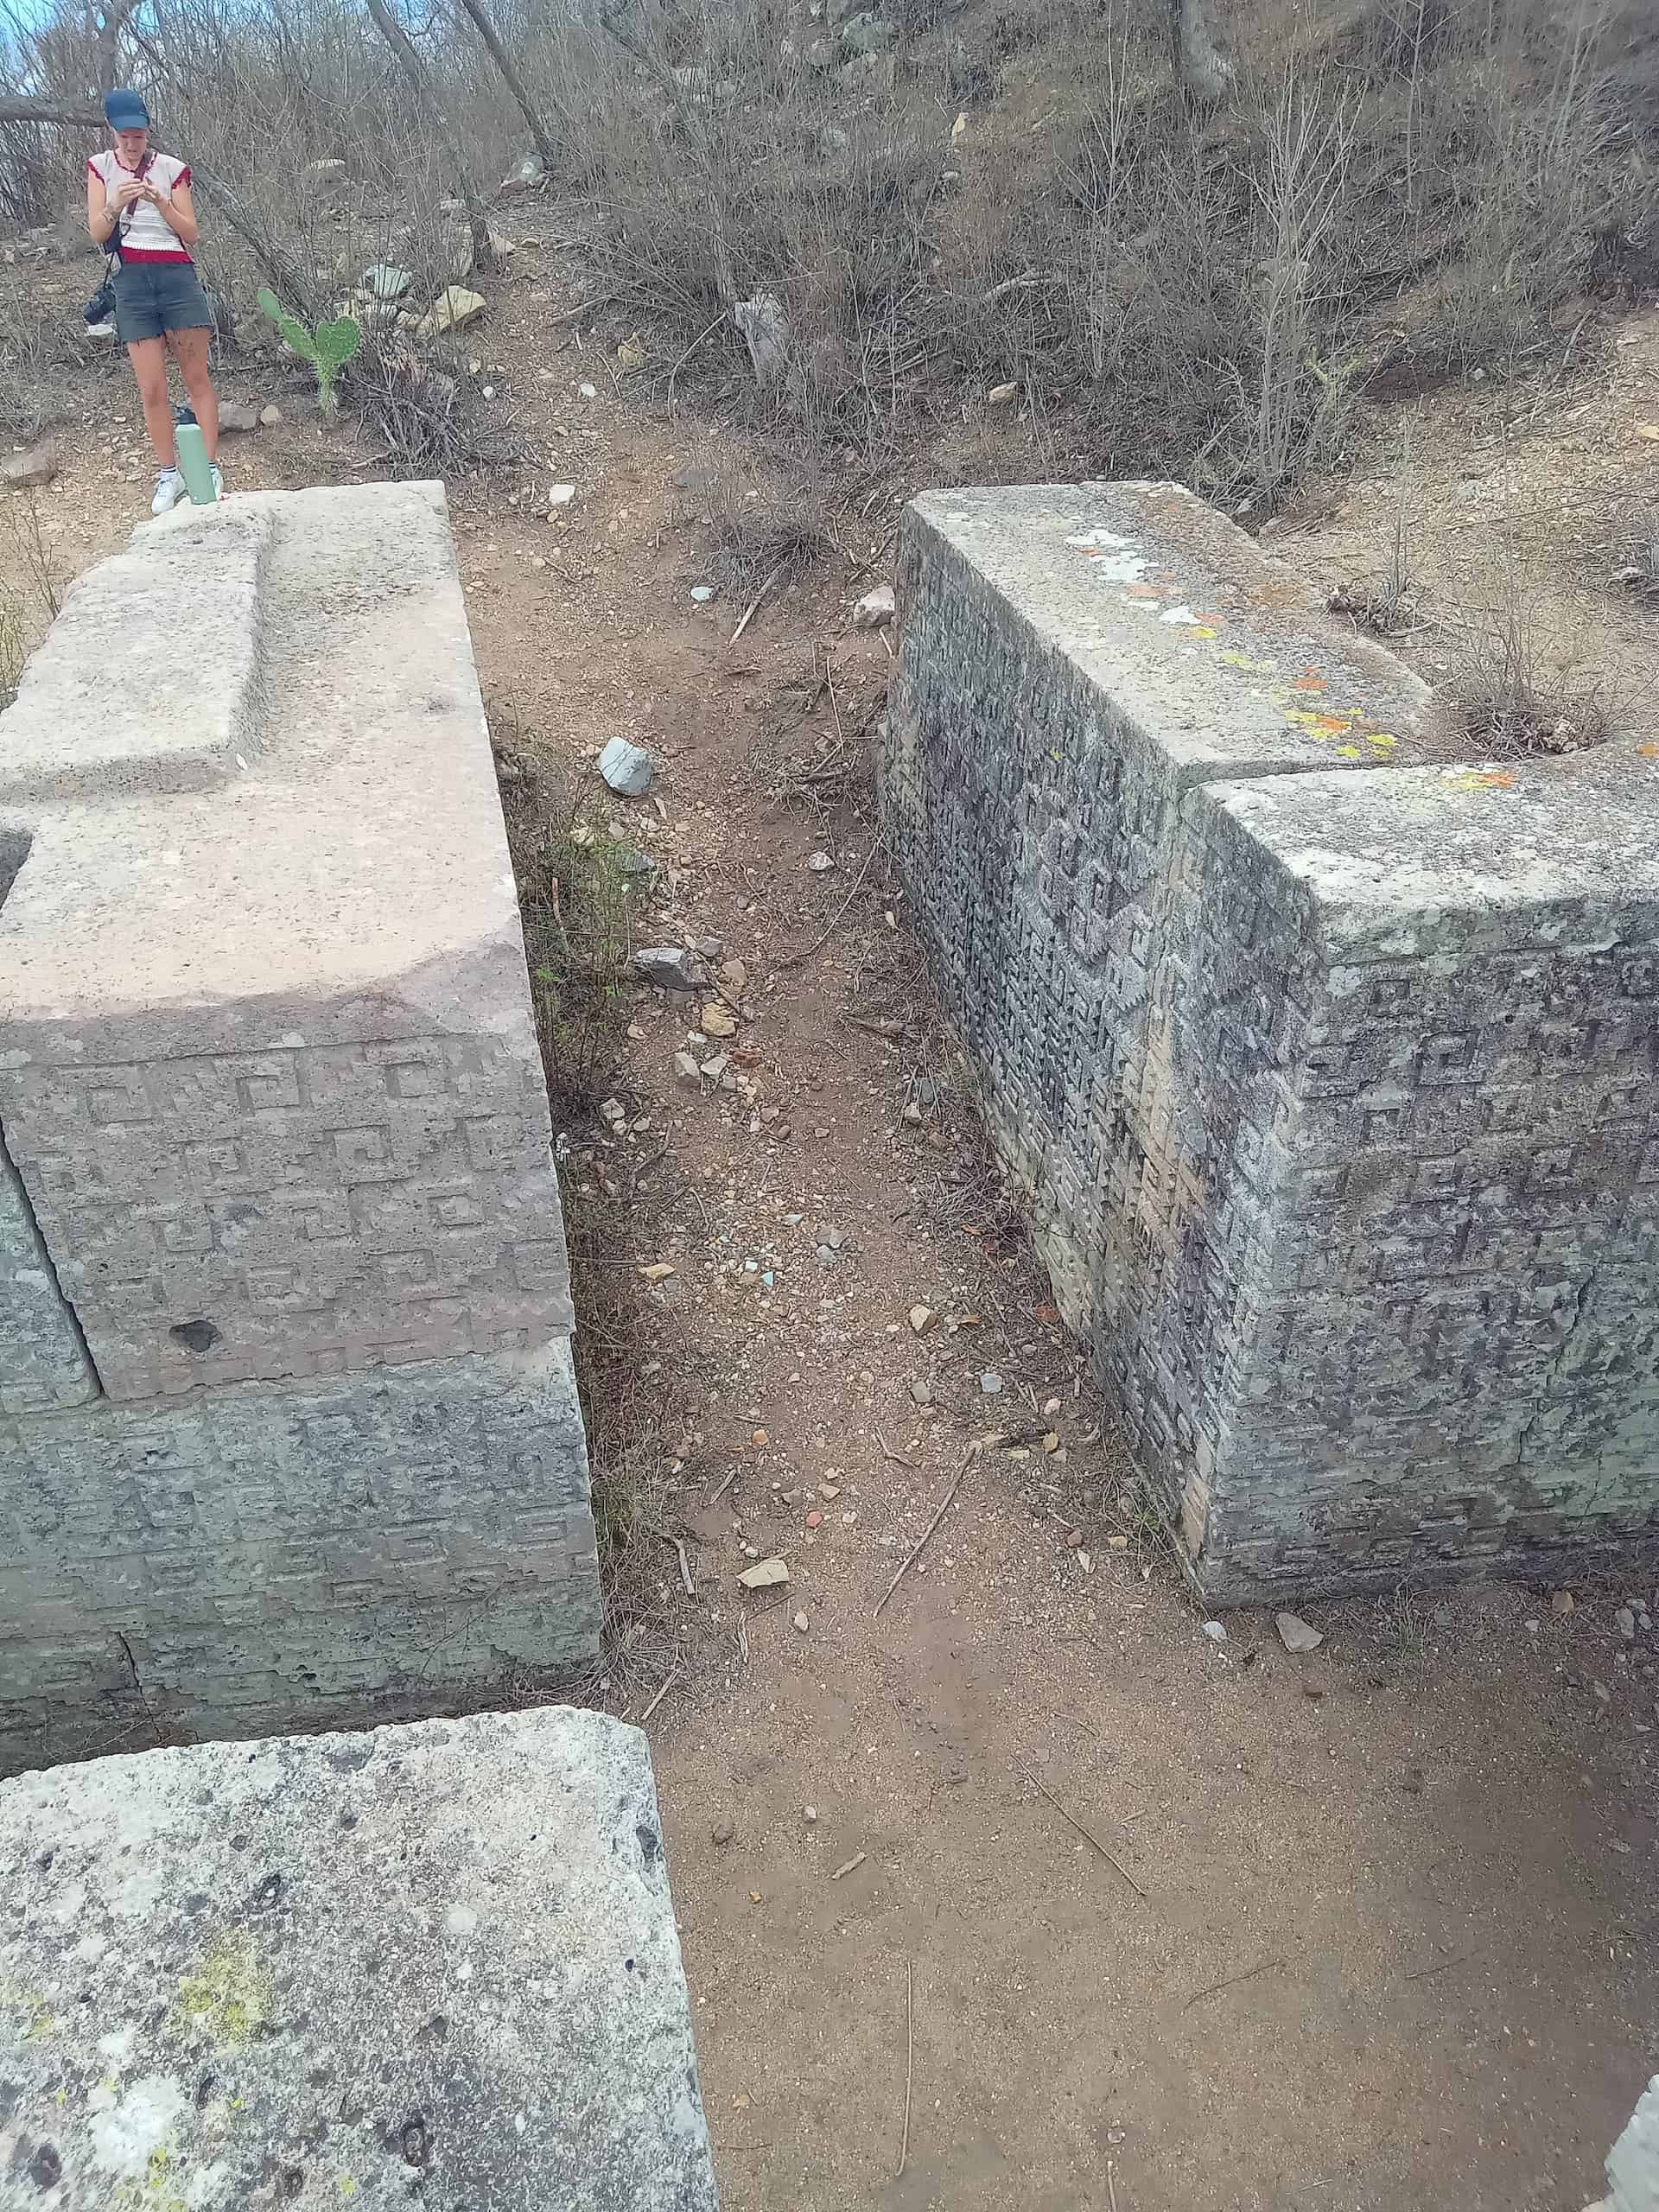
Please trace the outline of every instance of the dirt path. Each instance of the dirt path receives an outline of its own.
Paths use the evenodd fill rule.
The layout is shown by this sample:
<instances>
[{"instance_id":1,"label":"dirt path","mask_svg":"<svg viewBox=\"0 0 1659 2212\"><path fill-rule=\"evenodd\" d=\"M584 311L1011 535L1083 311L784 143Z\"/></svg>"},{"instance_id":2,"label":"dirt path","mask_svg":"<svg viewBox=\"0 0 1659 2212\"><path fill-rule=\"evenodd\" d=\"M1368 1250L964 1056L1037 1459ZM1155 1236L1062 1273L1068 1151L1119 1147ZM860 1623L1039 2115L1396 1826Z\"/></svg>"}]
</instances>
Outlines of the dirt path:
<instances>
[{"instance_id":1,"label":"dirt path","mask_svg":"<svg viewBox=\"0 0 1659 2212\"><path fill-rule=\"evenodd\" d=\"M1414 1603L1310 1608L1325 1646L1293 1660L1262 1616L1233 1615L1213 1643L1125 1496L1125 1460L997 1204L960 1083L931 1025L918 958L856 781L827 817L778 804L771 727L831 658L835 682L784 750L850 736L885 677L886 647L847 626L848 594L824 582L768 602L734 652L733 601L694 605L709 539L673 479L696 454L683 428L577 391L585 362L567 355L538 394L526 308L504 300L483 349L492 373L537 400L539 450L523 478L577 481L564 523L530 520L499 488L452 493L485 694L543 752L576 766L590 809L664 864L651 937L715 940L747 969L730 1090L692 1095L674 1080L687 1011L644 994L609 1083L639 1128L573 1128L575 1203L632 1290L631 1370L649 1428L690 1441L658 1501L688 1536L694 1599L660 1539L660 1610L680 1638L681 1665L650 1722L723 2202L732 2212L878 2206L1338 2212L1577 2212L1659 2050L1659 1955L1653 1910L1655 1642L1620 1639L1611 1590L1556 1613L1548 1594L1502 1586ZM60 565L74 569L124 537L136 494L89 431L48 515ZM351 454L301 422L232 456L232 487L346 476ZM611 803L585 763L618 731L651 745L660 764L652 800ZM877 1618L874 1605L980 1435L1024 1437L972 1459L932 1541ZM751 1557L787 1556L789 1586L747 1597L735 1581ZM648 1680L619 1656L607 1696L639 1717ZM903 1118L918 1076L942 1081L919 1124Z\"/></svg>"},{"instance_id":2,"label":"dirt path","mask_svg":"<svg viewBox=\"0 0 1659 2212\"><path fill-rule=\"evenodd\" d=\"M1293 1661L1264 1617L1233 1616L1218 1646L1119 1507L1123 1465L1017 1241L974 1235L994 1202L959 1089L938 1123L902 1119L915 1076L950 1075L915 993L917 966L880 854L822 952L791 967L845 902L875 833L855 807L822 823L771 804L754 766L758 729L780 687L831 651L842 707L880 681L885 654L830 593L765 609L732 652L733 607L691 607L702 541L670 526L679 449L664 431L632 425L615 528L588 531L582 607L550 610L538 578L494 567L472 604L486 690L522 696L526 632L540 625L547 709L569 754L584 755L620 728L661 748L662 825L639 804L593 802L675 871L652 934L718 942L749 974L739 1039L755 1096L690 1097L672 1077L688 1010L643 1002L612 1087L648 1128L607 1147L594 1126L594 1177L669 1147L626 1221L629 1262L678 1270L639 1294L640 1371L659 1357L664 1435L688 1421L695 1446L671 1499L699 1589L683 1615L688 1667L650 1719L724 2202L732 2207L1110 2207L1153 2212L1207 2205L1363 2211L1577 2207L1654 2056L1652 1658L1618 1637L1611 1592L1556 1616L1547 1596L1502 1587L1414 1604L1315 1608L1327 1646ZM873 1608L979 1434L1000 1427L1033 1440L975 1461L931 1546L877 1619ZM788 1590L743 1594L744 1547L790 1562ZM912 2037L911 2148L899 2178L909 1980ZM1122 1864L1111 1866L1039 1790L1040 1780ZM912 1305L979 1323L912 1332ZM794 747L833 734L827 695ZM887 1042L848 1013L916 1030ZM1089 1572L1065 1544L1068 1522L1084 1531ZM664 1604L678 1567L662 1547Z\"/></svg>"}]
</instances>

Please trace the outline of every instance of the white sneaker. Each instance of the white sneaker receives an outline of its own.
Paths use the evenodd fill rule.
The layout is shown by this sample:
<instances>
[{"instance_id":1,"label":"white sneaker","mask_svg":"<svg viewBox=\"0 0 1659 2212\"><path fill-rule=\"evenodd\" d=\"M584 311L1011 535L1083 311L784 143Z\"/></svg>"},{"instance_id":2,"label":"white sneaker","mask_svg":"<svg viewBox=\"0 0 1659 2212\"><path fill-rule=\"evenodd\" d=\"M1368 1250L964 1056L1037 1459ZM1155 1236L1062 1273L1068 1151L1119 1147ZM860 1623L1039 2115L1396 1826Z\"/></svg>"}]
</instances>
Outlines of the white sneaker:
<instances>
[{"instance_id":1,"label":"white sneaker","mask_svg":"<svg viewBox=\"0 0 1659 2212\"><path fill-rule=\"evenodd\" d=\"M221 473L218 466L214 465L212 468L212 476L215 501L223 498L223 481Z\"/></svg>"},{"instance_id":2,"label":"white sneaker","mask_svg":"<svg viewBox=\"0 0 1659 2212\"><path fill-rule=\"evenodd\" d=\"M181 472L175 467L162 470L159 473L151 509L152 515L159 517L170 512L184 495L186 487Z\"/></svg>"}]
</instances>

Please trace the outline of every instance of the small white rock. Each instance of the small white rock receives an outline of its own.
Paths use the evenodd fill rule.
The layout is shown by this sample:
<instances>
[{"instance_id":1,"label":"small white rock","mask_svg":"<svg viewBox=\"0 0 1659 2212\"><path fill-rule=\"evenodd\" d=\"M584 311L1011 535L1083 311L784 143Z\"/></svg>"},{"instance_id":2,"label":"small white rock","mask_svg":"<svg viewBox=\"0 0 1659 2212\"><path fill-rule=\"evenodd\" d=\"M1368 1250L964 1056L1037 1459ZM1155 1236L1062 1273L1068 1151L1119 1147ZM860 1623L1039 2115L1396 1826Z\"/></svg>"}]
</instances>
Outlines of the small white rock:
<instances>
[{"instance_id":1,"label":"small white rock","mask_svg":"<svg viewBox=\"0 0 1659 2212\"><path fill-rule=\"evenodd\" d=\"M1217 1620L1210 1620L1204 1623L1202 1631L1205 1637L1215 1643L1220 1644L1228 1642L1228 1632L1224 1625Z\"/></svg>"},{"instance_id":2,"label":"small white rock","mask_svg":"<svg viewBox=\"0 0 1659 2212\"><path fill-rule=\"evenodd\" d=\"M652 764L649 753L620 736L612 738L602 749L598 759L599 772L608 786L619 794L633 797L643 796L648 790L652 779Z\"/></svg>"},{"instance_id":3,"label":"small white rock","mask_svg":"<svg viewBox=\"0 0 1659 2212\"><path fill-rule=\"evenodd\" d=\"M1307 1653L1318 1649L1325 1640L1323 1634L1298 1616L1289 1611L1281 1611L1275 1616L1276 1628L1285 1649L1293 1653Z\"/></svg>"},{"instance_id":4,"label":"small white rock","mask_svg":"<svg viewBox=\"0 0 1659 2212\"><path fill-rule=\"evenodd\" d=\"M982 1394L988 1395L1000 1395L1003 1388L1003 1379L996 1370L985 1370L981 1375L980 1382Z\"/></svg>"},{"instance_id":5,"label":"small white rock","mask_svg":"<svg viewBox=\"0 0 1659 2212\"><path fill-rule=\"evenodd\" d=\"M575 496L576 488L574 484L556 483L550 486L548 502L550 508L564 506L572 502Z\"/></svg>"},{"instance_id":6,"label":"small white rock","mask_svg":"<svg viewBox=\"0 0 1659 2212\"><path fill-rule=\"evenodd\" d=\"M810 1618L804 1610L796 1612L793 1618L793 1625L799 1633L805 1634L810 1630Z\"/></svg>"},{"instance_id":7,"label":"small white rock","mask_svg":"<svg viewBox=\"0 0 1659 2212\"><path fill-rule=\"evenodd\" d=\"M892 622L896 615L896 598L892 586L883 585L875 588L862 596L855 605L852 616L855 627L874 629L882 627Z\"/></svg>"}]
</instances>

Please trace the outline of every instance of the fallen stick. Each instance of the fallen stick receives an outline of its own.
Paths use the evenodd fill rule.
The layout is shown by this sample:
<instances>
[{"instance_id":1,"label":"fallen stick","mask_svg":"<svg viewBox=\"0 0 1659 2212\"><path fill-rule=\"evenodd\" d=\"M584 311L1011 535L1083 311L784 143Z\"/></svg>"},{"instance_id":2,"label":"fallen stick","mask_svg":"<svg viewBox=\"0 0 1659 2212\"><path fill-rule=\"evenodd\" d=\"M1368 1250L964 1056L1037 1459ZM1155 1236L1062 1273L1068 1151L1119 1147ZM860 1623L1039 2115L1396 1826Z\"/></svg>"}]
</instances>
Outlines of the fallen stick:
<instances>
[{"instance_id":1,"label":"fallen stick","mask_svg":"<svg viewBox=\"0 0 1659 2212\"><path fill-rule=\"evenodd\" d=\"M1207 1986L1195 1992L1185 2001L1182 2010L1188 2009L1201 1999L1250 1980L1262 1974L1283 1965L1282 1959L1273 1958L1262 1961L1247 1970Z\"/></svg>"},{"instance_id":2,"label":"fallen stick","mask_svg":"<svg viewBox=\"0 0 1659 2212\"><path fill-rule=\"evenodd\" d=\"M832 1881L838 1881L866 1862L867 1853L861 1851L834 1870L830 1878Z\"/></svg>"},{"instance_id":3,"label":"fallen stick","mask_svg":"<svg viewBox=\"0 0 1659 2212\"><path fill-rule=\"evenodd\" d=\"M684 1544L680 1539L671 1534L664 1533L663 1540L672 1547L677 1557L681 1579L683 1589L688 1596L695 1597L697 1592L689 1564Z\"/></svg>"},{"instance_id":4,"label":"fallen stick","mask_svg":"<svg viewBox=\"0 0 1659 2212\"><path fill-rule=\"evenodd\" d=\"M786 565L790 556L786 555L772 569L763 582L753 600L740 620L729 642L734 646L738 643L764 600L768 590Z\"/></svg>"},{"instance_id":5,"label":"fallen stick","mask_svg":"<svg viewBox=\"0 0 1659 2212\"><path fill-rule=\"evenodd\" d=\"M1109 2212L1118 2212L1118 2206L1112 2164L1109 2159L1106 2167L1109 2202Z\"/></svg>"},{"instance_id":6,"label":"fallen stick","mask_svg":"<svg viewBox=\"0 0 1659 2212\"><path fill-rule=\"evenodd\" d=\"M895 2178L902 2178L906 2167L911 2116L913 2065L913 2002L912 1961L906 1958L906 2065L901 2152Z\"/></svg>"},{"instance_id":7,"label":"fallen stick","mask_svg":"<svg viewBox=\"0 0 1659 2212\"><path fill-rule=\"evenodd\" d=\"M1094 1834L1072 1815L1038 1777L1027 1770L1027 1778L1074 1829L1104 1859L1117 1871L1128 1885L1144 1900L1148 1894L1121 1861Z\"/></svg>"},{"instance_id":8,"label":"fallen stick","mask_svg":"<svg viewBox=\"0 0 1659 2212\"><path fill-rule=\"evenodd\" d=\"M721 1498L735 1480L737 1470L734 1467L724 1478L709 1497L707 1503L710 1508Z\"/></svg>"},{"instance_id":9,"label":"fallen stick","mask_svg":"<svg viewBox=\"0 0 1659 2212\"><path fill-rule=\"evenodd\" d=\"M643 1726L652 1716L677 1678L679 1669L677 1665L670 1673L652 1699L642 1714L639 1725Z\"/></svg>"},{"instance_id":10,"label":"fallen stick","mask_svg":"<svg viewBox=\"0 0 1659 2212\"><path fill-rule=\"evenodd\" d=\"M893 1462L912 1471L918 1471L916 1463L894 1452L888 1445L881 1431L878 1428L876 1432L878 1441L886 1458Z\"/></svg>"},{"instance_id":11,"label":"fallen stick","mask_svg":"<svg viewBox=\"0 0 1659 2212\"><path fill-rule=\"evenodd\" d=\"M874 1609L873 1618L877 1618L905 1575L928 1543L953 1499L969 1464L984 1449L981 1440L976 1440L968 1446L962 1464L920 1538L898 1569Z\"/></svg>"}]
</instances>

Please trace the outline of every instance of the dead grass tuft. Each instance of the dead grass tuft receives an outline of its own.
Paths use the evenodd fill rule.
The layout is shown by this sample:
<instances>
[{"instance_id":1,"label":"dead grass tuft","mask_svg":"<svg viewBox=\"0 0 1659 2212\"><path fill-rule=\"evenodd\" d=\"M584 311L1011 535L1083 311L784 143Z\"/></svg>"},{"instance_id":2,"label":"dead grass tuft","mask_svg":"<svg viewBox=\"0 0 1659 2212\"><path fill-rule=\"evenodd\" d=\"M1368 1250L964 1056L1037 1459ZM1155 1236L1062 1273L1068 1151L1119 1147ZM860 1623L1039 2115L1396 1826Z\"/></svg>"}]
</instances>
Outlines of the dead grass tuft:
<instances>
[{"instance_id":1,"label":"dead grass tuft","mask_svg":"<svg viewBox=\"0 0 1659 2212\"><path fill-rule=\"evenodd\" d=\"M1565 665L1543 643L1524 609L1512 607L1470 635L1447 689L1447 700L1456 724L1480 749L1484 756L1499 760L1573 753L1601 742L1608 735L1609 694L1605 680Z\"/></svg>"}]
</instances>

